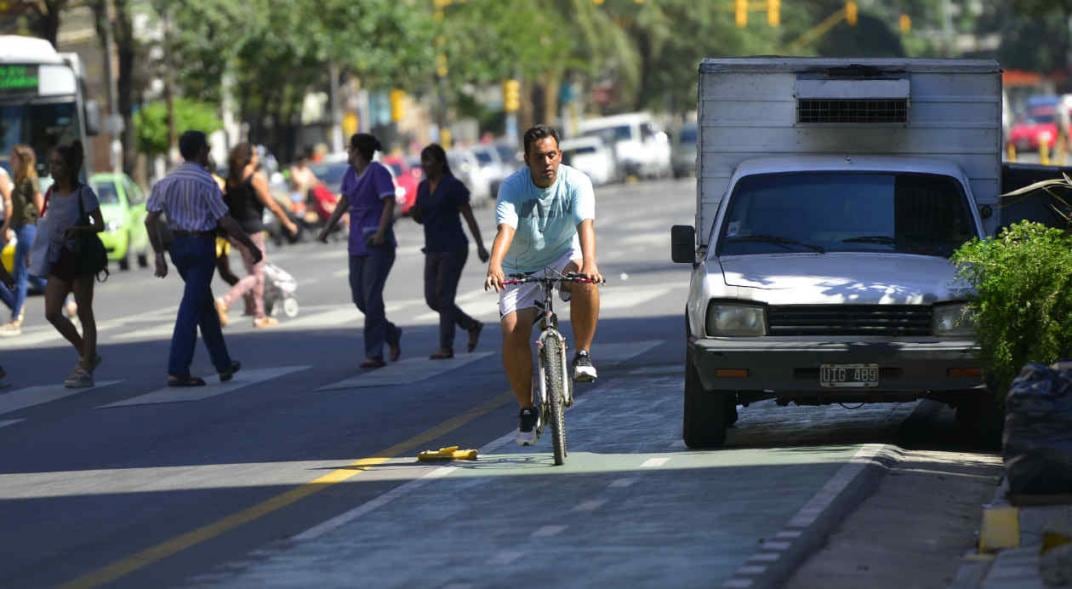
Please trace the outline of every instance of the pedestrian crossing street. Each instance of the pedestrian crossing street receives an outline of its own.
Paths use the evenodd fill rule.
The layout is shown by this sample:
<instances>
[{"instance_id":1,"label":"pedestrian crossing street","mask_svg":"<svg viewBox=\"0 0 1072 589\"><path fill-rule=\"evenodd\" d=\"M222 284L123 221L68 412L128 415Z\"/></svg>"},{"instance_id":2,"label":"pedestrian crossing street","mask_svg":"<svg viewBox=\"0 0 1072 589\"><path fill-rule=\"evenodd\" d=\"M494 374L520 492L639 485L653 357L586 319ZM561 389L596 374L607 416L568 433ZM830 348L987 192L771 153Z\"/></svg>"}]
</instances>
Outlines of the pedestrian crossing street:
<instances>
[{"instance_id":1,"label":"pedestrian crossing street","mask_svg":"<svg viewBox=\"0 0 1072 589\"><path fill-rule=\"evenodd\" d=\"M137 393L126 399L96 406L97 410L135 409L139 407L204 402L230 394L254 391L256 386L313 369L311 365L269 367L244 367L230 382L220 383L217 375L204 375L207 386L186 388L156 387L147 392ZM492 352L479 352L470 354L460 354L449 360L431 360L427 358L407 358L382 369L362 372L339 381L314 388L314 392L327 393L348 390L407 385L430 380L482 362L491 362L494 370L500 370L498 353ZM0 392L0 429L26 422L32 422L32 416L22 417L14 414L29 411L44 405L120 385L125 380L99 380L94 387L81 389L67 389L61 383L24 387ZM666 340L642 340L638 341L600 344L595 350L598 366L603 370L625 363L663 344Z\"/></svg>"},{"instance_id":2,"label":"pedestrian crossing street","mask_svg":"<svg viewBox=\"0 0 1072 589\"><path fill-rule=\"evenodd\" d=\"M98 340L100 344L171 340L177 306L169 306L161 309L114 318L98 317ZM683 303L686 295L680 288L657 284L633 285L623 280L611 277L612 284L601 288L601 318L634 315L648 304L667 297L679 298ZM269 338L273 332L337 330L360 330L362 326L362 315L350 302L303 307L297 318L279 317L280 325L262 334ZM67 346L60 334L42 319L30 318L21 336L0 339L0 351L44 347ZM387 317L400 325L433 325L439 322L439 314L429 310L423 297L386 302ZM456 304L476 319L487 323L499 320L496 293L476 289L459 294ZM232 311L231 322L224 334L253 332L252 320ZM559 302L557 309L562 314L568 314L568 305Z\"/></svg>"}]
</instances>

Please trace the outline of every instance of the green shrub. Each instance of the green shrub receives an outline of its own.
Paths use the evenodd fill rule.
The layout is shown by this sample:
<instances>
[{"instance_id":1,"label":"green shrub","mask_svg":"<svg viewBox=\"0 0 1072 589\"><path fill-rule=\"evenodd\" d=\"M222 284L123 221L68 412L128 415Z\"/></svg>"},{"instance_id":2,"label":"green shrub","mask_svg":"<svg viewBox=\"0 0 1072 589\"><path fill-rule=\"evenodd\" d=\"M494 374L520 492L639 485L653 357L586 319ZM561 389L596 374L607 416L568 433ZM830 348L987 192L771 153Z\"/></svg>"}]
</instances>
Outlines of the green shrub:
<instances>
[{"instance_id":1,"label":"green shrub","mask_svg":"<svg viewBox=\"0 0 1072 589\"><path fill-rule=\"evenodd\" d=\"M971 302L975 315L977 337L989 383L1003 393L1026 362L1050 363L1072 355L1072 237L1064 231L1037 223L1024 221L1006 228L997 237L972 241L959 248L952 258L960 276L975 289Z\"/></svg>"},{"instance_id":2,"label":"green shrub","mask_svg":"<svg viewBox=\"0 0 1072 589\"><path fill-rule=\"evenodd\" d=\"M158 155L168 153L168 134L166 105L162 100L145 105L135 114L133 119L138 147L141 152L150 155ZM199 130L209 134L223 128L217 113L217 109L214 105L177 97L174 102L175 129L176 137L188 130Z\"/></svg>"}]
</instances>

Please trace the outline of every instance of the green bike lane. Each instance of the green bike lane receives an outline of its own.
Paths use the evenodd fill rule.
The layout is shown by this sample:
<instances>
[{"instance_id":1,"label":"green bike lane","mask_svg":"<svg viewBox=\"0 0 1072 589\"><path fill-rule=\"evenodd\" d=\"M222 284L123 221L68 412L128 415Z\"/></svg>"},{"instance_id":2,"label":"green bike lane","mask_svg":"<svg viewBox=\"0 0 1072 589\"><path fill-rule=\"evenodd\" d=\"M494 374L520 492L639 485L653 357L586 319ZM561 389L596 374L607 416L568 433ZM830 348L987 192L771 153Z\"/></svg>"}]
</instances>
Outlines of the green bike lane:
<instances>
[{"instance_id":1,"label":"green bike lane","mask_svg":"<svg viewBox=\"0 0 1072 589\"><path fill-rule=\"evenodd\" d=\"M346 586L407 587L498 587L519 582L569 586L599 585L701 587L740 586L739 570L764 566L763 549L804 533L785 528L814 506L865 445L856 442L880 441L911 409L890 405L844 417L844 411L809 408L779 408L767 403L746 409L729 440L729 448L710 452L688 451L680 442L681 378L655 370L616 378L585 392L567 415L569 455L566 466L553 467L548 429L534 448L516 448L510 433L485 445L477 461L418 466L412 458L394 460L374 468L388 471L404 484L327 522L184 582L191 586L261 587ZM849 422L849 444L835 432Z\"/></svg>"}]
</instances>

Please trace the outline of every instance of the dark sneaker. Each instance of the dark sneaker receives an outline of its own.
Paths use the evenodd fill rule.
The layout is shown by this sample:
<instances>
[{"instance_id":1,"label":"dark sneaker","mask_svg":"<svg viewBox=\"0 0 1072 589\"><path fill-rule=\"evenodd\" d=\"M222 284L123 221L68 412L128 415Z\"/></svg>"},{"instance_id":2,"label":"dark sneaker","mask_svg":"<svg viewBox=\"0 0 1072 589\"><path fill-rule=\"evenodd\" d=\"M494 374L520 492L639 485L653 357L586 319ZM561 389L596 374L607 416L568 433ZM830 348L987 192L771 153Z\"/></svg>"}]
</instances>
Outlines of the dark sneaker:
<instances>
[{"instance_id":1,"label":"dark sneaker","mask_svg":"<svg viewBox=\"0 0 1072 589\"><path fill-rule=\"evenodd\" d=\"M593 365L588 351L584 350L580 350L575 355L573 361L573 378L575 382L589 383L594 382L597 378L597 371Z\"/></svg>"},{"instance_id":2,"label":"dark sneaker","mask_svg":"<svg viewBox=\"0 0 1072 589\"><path fill-rule=\"evenodd\" d=\"M537 409L533 408L525 408L520 411L519 418L519 426L516 439L516 443L521 446L530 446L535 444L538 440L537 428L538 430L539 417Z\"/></svg>"}]
</instances>

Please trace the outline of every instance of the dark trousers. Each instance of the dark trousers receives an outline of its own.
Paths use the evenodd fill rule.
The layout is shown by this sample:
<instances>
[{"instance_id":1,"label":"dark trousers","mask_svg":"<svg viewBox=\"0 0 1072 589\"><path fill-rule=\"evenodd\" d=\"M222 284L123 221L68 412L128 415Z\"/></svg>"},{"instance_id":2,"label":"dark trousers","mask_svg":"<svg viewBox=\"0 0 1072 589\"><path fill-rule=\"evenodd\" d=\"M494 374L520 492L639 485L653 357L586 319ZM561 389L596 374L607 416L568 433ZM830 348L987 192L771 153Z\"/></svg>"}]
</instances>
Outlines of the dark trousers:
<instances>
[{"instance_id":1,"label":"dark trousers","mask_svg":"<svg viewBox=\"0 0 1072 589\"><path fill-rule=\"evenodd\" d=\"M468 248L450 252L427 252L424 273L424 294L427 305L440 314L439 329L441 350L453 349L456 325L466 330L474 329L478 322L468 315L456 305L455 300L460 279L468 254Z\"/></svg>"},{"instance_id":2,"label":"dark trousers","mask_svg":"<svg viewBox=\"0 0 1072 589\"><path fill-rule=\"evenodd\" d=\"M383 294L386 281L395 260L395 247L386 245L384 246L368 246L369 254L362 256L349 256L349 278L353 302L364 315L364 341L366 358L383 358L383 343L397 344L400 336L400 330L386 318Z\"/></svg>"},{"instance_id":3,"label":"dark trousers","mask_svg":"<svg viewBox=\"0 0 1072 589\"><path fill-rule=\"evenodd\" d=\"M231 359L227 350L211 290L211 283L215 268L215 244L213 236L176 236L170 247L170 253L173 264L186 284L176 319L170 350L168 371L169 375L181 377L189 376L197 337L198 327L211 359L217 371L229 370L231 366Z\"/></svg>"}]
</instances>

